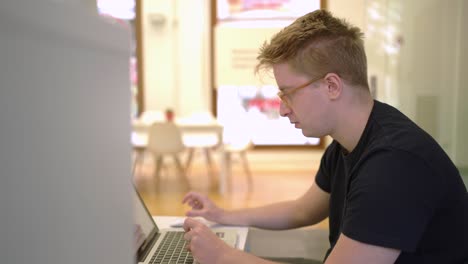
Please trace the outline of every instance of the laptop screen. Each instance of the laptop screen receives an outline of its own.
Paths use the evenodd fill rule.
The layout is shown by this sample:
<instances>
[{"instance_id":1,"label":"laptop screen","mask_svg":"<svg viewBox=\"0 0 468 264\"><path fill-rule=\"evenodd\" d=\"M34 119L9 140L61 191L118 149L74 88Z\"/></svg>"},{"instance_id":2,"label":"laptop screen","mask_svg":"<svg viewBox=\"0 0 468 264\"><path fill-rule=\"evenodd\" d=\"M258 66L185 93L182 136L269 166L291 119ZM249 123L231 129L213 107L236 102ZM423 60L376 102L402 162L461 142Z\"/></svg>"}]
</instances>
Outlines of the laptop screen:
<instances>
[{"instance_id":1,"label":"laptop screen","mask_svg":"<svg viewBox=\"0 0 468 264\"><path fill-rule=\"evenodd\" d=\"M140 252L145 251L147 247L151 244L151 240L158 231L159 231L153 219L135 188L134 186L133 191L133 198L134 218L135 228L134 233L135 245L135 252Z\"/></svg>"}]
</instances>

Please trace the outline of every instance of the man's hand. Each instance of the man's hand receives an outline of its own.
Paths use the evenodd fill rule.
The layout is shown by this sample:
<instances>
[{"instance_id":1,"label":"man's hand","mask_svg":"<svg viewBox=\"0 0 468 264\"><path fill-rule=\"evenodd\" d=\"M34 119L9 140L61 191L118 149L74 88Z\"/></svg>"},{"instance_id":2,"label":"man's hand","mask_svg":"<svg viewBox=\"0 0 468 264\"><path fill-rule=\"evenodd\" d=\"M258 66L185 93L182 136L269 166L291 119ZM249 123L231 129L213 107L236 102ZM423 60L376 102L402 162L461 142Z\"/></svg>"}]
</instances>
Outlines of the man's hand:
<instances>
[{"instance_id":1,"label":"man's hand","mask_svg":"<svg viewBox=\"0 0 468 264\"><path fill-rule=\"evenodd\" d=\"M220 217L223 212L224 211L214 204L206 195L195 192L188 192L184 197L182 203L187 204L193 208L186 213L187 216L192 217L200 216L210 221L219 222Z\"/></svg>"},{"instance_id":2,"label":"man's hand","mask_svg":"<svg viewBox=\"0 0 468 264\"><path fill-rule=\"evenodd\" d=\"M191 218L187 218L184 223L184 230L186 231L184 238L188 243L187 248L192 254L195 260L201 263L207 264L211 264L224 263L223 258L230 258L227 256L234 254L236 250L227 245L226 243L217 237L215 233L209 229L206 225L196 220Z\"/></svg>"}]
</instances>

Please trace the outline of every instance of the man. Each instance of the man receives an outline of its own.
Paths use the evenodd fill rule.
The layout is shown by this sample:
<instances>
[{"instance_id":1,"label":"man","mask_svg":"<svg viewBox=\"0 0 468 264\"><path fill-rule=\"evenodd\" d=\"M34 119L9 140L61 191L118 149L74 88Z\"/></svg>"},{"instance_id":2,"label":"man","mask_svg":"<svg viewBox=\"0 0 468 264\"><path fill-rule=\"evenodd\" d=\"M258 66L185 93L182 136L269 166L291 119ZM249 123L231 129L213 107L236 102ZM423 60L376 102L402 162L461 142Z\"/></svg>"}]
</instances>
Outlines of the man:
<instances>
[{"instance_id":1,"label":"man","mask_svg":"<svg viewBox=\"0 0 468 264\"><path fill-rule=\"evenodd\" d=\"M396 109L372 99L367 82L367 63L360 29L334 17L328 11L318 10L300 18L277 34L261 48L257 70L272 69L280 91L278 95L281 99L280 114L286 118L307 137L322 137L329 134L334 140L325 151L314 183L306 193L298 199L256 208L228 211L219 208L204 195L192 192L186 195L183 201L191 206L188 216L200 216L224 224L252 226L269 229L289 229L315 224L329 216L330 241L331 247L326 256L325 264L346 263L462 263L468 260L468 194L457 169L434 139ZM230 248L221 242L205 226L193 219L187 218L184 225L189 246L195 258L202 263L271 263L266 260Z\"/></svg>"}]
</instances>

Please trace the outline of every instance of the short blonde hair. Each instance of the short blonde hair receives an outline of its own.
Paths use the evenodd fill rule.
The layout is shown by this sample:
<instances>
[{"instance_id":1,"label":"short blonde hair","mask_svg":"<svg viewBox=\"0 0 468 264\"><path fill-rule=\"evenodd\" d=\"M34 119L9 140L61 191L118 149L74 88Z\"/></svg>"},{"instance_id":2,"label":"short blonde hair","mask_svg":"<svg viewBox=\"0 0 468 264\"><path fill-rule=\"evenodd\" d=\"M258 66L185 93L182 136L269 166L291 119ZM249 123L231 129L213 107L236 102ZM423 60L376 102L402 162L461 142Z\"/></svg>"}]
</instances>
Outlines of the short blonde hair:
<instances>
[{"instance_id":1,"label":"short blonde hair","mask_svg":"<svg viewBox=\"0 0 468 264\"><path fill-rule=\"evenodd\" d=\"M367 60L364 48L363 34L359 28L351 25L343 19L335 18L329 11L323 10L317 10L301 17L272 37L270 43L265 42L261 48L257 58L259 62L255 69L257 74L260 70L270 69L274 65L280 63L288 63L292 68L298 72L314 78L332 72L337 74L351 85L366 87L368 90L367 71Z\"/></svg>"}]
</instances>

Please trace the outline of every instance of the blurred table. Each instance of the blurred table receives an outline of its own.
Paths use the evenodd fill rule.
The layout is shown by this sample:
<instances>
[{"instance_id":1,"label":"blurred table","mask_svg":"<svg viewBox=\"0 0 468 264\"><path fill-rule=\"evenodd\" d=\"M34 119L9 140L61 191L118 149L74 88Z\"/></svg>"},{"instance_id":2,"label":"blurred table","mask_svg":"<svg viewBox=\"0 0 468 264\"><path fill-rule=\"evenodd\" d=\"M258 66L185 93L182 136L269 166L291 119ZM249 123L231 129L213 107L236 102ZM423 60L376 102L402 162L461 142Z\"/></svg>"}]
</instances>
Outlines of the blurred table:
<instances>
[{"instance_id":1,"label":"blurred table","mask_svg":"<svg viewBox=\"0 0 468 264\"><path fill-rule=\"evenodd\" d=\"M237 248L245 251L257 256L277 261L281 263L321 263L329 247L328 234L328 230L308 228L303 228L280 231L266 230L250 227L228 226L220 225L206 220L202 220L210 227L216 227L231 228L237 231L238 237ZM171 223L178 219L183 218L176 216L153 216L159 228L169 228Z\"/></svg>"}]
</instances>

